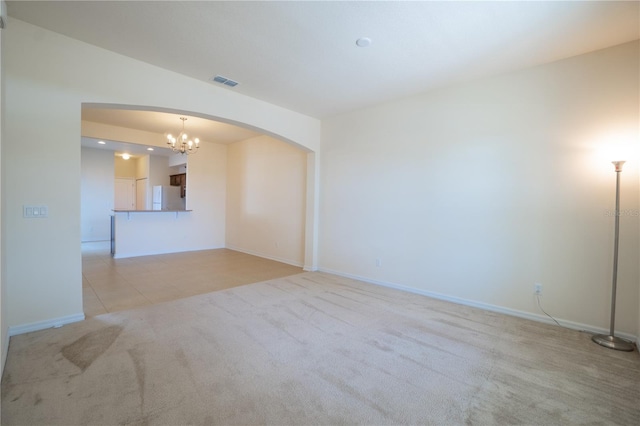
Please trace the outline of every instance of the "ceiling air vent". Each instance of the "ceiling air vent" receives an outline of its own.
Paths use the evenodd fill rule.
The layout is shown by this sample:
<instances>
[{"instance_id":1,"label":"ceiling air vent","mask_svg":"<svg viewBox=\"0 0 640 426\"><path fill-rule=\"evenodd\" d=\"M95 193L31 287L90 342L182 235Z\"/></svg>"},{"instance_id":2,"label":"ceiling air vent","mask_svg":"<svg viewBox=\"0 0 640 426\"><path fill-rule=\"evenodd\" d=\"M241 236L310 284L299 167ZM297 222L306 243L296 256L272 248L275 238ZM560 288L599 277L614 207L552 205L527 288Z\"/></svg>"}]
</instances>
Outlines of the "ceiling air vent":
<instances>
[{"instance_id":1,"label":"ceiling air vent","mask_svg":"<svg viewBox=\"0 0 640 426\"><path fill-rule=\"evenodd\" d=\"M217 75L211 79L214 80L212 81L219 83L232 87L233 87L239 84L235 81L219 75Z\"/></svg>"}]
</instances>

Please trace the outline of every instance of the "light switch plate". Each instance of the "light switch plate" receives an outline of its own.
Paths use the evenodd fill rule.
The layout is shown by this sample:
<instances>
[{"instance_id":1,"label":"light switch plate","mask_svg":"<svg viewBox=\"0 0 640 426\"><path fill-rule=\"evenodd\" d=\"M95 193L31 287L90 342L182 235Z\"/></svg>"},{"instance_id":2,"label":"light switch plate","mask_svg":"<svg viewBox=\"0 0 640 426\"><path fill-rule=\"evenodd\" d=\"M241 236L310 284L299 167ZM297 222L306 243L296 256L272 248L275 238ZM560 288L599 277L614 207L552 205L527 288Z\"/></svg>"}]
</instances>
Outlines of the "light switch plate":
<instances>
[{"instance_id":1,"label":"light switch plate","mask_svg":"<svg viewBox=\"0 0 640 426\"><path fill-rule=\"evenodd\" d=\"M48 207L45 205L23 205L23 218L44 218L48 217Z\"/></svg>"}]
</instances>

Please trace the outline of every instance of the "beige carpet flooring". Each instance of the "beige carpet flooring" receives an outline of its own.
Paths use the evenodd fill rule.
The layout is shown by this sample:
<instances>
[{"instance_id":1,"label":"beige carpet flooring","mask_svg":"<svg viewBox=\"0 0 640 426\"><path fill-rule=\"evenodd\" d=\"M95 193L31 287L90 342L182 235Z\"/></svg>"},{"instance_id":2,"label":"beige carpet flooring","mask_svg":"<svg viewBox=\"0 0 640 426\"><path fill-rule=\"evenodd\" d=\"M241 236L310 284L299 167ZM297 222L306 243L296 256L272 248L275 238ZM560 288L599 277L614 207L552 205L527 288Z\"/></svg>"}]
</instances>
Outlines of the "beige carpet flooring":
<instances>
[{"instance_id":1,"label":"beige carpet flooring","mask_svg":"<svg viewBox=\"0 0 640 426\"><path fill-rule=\"evenodd\" d=\"M126 311L106 314L82 322L12 338L2 385L2 425L193 425L418 424L449 425L521 424L532 425L602 424L638 425L640 421L640 355L614 351L593 344L587 334L475 309L321 273L305 273Z\"/></svg>"}]
</instances>

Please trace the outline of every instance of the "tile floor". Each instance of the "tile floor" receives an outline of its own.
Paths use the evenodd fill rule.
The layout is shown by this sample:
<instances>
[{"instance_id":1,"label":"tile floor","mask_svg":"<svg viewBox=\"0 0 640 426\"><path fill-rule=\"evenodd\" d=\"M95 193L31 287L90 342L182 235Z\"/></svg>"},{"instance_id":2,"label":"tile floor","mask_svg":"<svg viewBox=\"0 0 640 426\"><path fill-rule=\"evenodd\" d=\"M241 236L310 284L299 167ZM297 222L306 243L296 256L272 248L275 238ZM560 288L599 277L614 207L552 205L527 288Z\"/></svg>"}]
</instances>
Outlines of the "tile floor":
<instances>
[{"instance_id":1,"label":"tile floor","mask_svg":"<svg viewBox=\"0 0 640 426\"><path fill-rule=\"evenodd\" d=\"M84 312L87 317L158 303L295 274L303 272L302 268L227 249L220 249L139 257L124 259L113 259L110 254L108 241L98 243L84 243L82 247L83 297Z\"/></svg>"}]
</instances>

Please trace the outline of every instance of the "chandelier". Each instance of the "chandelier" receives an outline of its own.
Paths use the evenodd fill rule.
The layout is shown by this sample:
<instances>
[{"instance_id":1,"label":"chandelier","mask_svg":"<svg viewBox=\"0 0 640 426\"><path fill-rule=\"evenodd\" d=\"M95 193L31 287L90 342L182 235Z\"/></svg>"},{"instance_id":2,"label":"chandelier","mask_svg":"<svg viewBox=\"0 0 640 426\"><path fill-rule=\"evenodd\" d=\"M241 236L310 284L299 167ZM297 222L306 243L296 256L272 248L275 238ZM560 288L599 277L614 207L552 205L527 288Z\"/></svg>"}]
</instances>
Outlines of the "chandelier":
<instances>
[{"instance_id":1,"label":"chandelier","mask_svg":"<svg viewBox=\"0 0 640 426\"><path fill-rule=\"evenodd\" d=\"M180 120L182 120L182 130L177 137L169 133L166 136L168 140L167 143L172 151L177 152L188 155L196 153L200 142L198 138L190 139L184 129L186 117L180 117Z\"/></svg>"}]
</instances>

